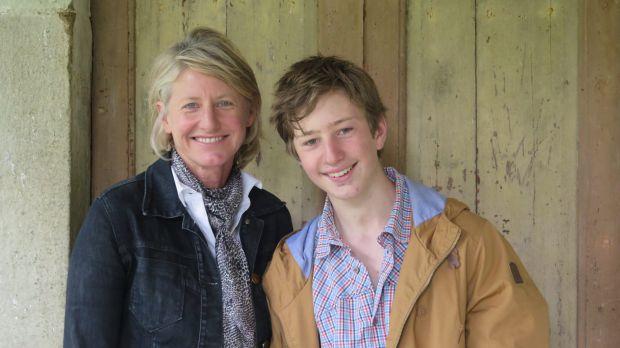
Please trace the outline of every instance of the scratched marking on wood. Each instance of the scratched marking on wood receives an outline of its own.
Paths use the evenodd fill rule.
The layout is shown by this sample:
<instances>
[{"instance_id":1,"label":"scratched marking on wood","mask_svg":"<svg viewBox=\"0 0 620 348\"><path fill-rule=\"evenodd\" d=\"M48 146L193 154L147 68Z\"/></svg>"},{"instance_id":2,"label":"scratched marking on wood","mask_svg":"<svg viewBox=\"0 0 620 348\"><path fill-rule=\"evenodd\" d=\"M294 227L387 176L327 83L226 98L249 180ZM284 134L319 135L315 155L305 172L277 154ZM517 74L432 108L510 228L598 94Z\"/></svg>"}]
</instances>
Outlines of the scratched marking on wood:
<instances>
[{"instance_id":1,"label":"scratched marking on wood","mask_svg":"<svg viewBox=\"0 0 620 348\"><path fill-rule=\"evenodd\" d=\"M418 1L411 3L408 12L408 30L409 34L407 66L408 83L407 120L407 175L437 189L445 195L460 199L475 209L475 77L474 64L475 60L474 4L473 0L456 2L449 5L442 5L432 1Z\"/></svg>"},{"instance_id":2,"label":"scratched marking on wood","mask_svg":"<svg viewBox=\"0 0 620 348\"><path fill-rule=\"evenodd\" d=\"M577 83L576 3L509 2L495 0L478 2L477 21L478 140L479 212L493 222L515 248L549 303L553 347L575 347L576 303L575 281L576 233L574 218L576 207L576 159L575 142L577 111L576 99Z\"/></svg>"}]
</instances>

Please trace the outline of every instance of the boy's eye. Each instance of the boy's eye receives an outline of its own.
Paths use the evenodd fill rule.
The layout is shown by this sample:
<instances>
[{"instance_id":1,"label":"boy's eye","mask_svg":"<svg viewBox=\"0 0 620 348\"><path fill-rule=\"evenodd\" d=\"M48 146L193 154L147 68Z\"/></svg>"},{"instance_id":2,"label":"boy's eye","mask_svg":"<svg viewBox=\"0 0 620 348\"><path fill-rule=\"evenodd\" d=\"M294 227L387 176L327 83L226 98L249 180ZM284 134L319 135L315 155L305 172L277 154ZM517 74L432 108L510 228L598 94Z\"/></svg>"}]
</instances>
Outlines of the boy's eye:
<instances>
[{"instance_id":1,"label":"boy's eye","mask_svg":"<svg viewBox=\"0 0 620 348\"><path fill-rule=\"evenodd\" d=\"M353 129L352 127L349 127L341 129L338 131L338 135L345 135L351 132Z\"/></svg>"},{"instance_id":2,"label":"boy's eye","mask_svg":"<svg viewBox=\"0 0 620 348\"><path fill-rule=\"evenodd\" d=\"M307 140L302 143L303 146L312 146L316 144L317 144L318 140L316 138L312 138L312 139Z\"/></svg>"}]
</instances>

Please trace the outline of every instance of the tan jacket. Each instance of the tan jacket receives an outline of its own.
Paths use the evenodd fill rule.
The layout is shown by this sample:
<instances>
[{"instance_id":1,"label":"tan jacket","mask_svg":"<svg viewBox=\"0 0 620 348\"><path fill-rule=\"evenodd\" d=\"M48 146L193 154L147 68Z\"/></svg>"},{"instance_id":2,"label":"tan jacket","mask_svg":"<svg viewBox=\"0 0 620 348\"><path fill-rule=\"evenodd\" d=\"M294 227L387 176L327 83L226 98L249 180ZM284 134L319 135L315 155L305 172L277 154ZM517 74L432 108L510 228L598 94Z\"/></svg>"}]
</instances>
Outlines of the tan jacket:
<instances>
[{"instance_id":1,"label":"tan jacket","mask_svg":"<svg viewBox=\"0 0 620 348\"><path fill-rule=\"evenodd\" d=\"M549 333L548 312L546 303L513 249L488 221L469 211L463 203L448 198L442 212L415 226L404 258L391 312L386 347L505 347L523 347L527 348L548 347ZM270 307L273 331L272 347L320 347L313 311L312 290L312 275L305 276L285 239L279 244L263 281Z\"/></svg>"}]
</instances>

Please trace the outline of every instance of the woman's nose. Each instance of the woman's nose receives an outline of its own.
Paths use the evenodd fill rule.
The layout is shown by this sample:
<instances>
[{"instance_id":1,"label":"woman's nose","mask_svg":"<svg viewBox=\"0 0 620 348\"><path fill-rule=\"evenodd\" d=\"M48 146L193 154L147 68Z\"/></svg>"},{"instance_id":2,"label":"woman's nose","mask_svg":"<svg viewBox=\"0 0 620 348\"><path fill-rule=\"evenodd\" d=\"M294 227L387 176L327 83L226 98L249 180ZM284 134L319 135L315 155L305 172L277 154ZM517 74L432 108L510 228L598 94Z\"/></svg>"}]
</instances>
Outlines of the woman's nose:
<instances>
[{"instance_id":1,"label":"woman's nose","mask_svg":"<svg viewBox=\"0 0 620 348\"><path fill-rule=\"evenodd\" d=\"M205 105L202 111L200 122L200 127L208 131L213 131L219 129L220 124L215 107L209 105Z\"/></svg>"}]
</instances>

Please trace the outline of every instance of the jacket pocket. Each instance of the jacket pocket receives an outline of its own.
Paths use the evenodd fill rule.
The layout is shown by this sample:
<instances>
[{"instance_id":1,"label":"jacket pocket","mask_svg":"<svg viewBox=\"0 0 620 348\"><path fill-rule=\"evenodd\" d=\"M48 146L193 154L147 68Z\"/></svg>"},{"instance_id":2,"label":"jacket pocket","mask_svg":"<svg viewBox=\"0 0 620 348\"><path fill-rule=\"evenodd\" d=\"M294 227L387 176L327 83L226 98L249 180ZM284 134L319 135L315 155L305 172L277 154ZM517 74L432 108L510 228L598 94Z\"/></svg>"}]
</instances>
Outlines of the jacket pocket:
<instances>
[{"instance_id":1,"label":"jacket pocket","mask_svg":"<svg viewBox=\"0 0 620 348\"><path fill-rule=\"evenodd\" d=\"M148 331L154 331L169 325L182 319L184 303L184 294L185 282L184 278L185 266L162 260L136 257L136 267L131 288L129 308L139 323Z\"/></svg>"}]
</instances>

